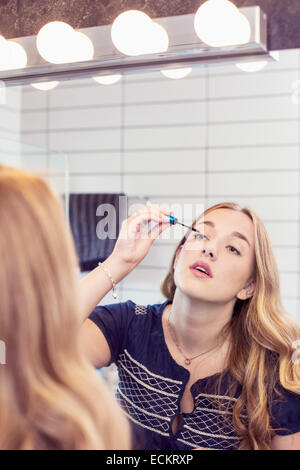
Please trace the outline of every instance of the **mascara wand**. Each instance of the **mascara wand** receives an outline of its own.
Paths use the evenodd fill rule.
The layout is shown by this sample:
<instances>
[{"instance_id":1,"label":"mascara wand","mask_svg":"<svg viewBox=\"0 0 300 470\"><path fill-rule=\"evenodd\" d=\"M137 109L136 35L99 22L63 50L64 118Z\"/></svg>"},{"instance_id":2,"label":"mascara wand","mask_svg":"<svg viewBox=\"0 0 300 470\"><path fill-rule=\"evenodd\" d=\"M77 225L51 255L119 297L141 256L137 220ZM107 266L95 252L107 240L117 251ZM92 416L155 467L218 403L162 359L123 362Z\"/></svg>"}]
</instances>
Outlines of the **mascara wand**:
<instances>
[{"instance_id":1,"label":"mascara wand","mask_svg":"<svg viewBox=\"0 0 300 470\"><path fill-rule=\"evenodd\" d=\"M167 214L164 214L169 217L170 221L170 224L175 225L175 224L179 224L191 230L196 232L201 233L200 231L192 227L186 225L181 222L179 222L177 218L171 215Z\"/></svg>"}]
</instances>

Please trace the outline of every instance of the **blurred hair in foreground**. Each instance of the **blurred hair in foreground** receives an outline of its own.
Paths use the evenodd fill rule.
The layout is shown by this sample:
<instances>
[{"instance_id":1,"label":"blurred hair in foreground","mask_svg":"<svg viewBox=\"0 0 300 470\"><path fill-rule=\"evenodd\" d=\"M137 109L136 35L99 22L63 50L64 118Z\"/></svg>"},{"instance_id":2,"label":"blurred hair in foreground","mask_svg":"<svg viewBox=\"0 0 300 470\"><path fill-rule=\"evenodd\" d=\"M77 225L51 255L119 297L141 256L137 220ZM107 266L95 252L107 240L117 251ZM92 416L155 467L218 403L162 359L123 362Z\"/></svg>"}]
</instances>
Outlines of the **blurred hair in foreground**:
<instances>
[{"instance_id":1,"label":"blurred hair in foreground","mask_svg":"<svg viewBox=\"0 0 300 470\"><path fill-rule=\"evenodd\" d=\"M6 365L0 365L0 449L130 449L129 424L105 385L85 358L81 345L77 269L77 259L71 234L68 230L61 203L45 181L41 177L0 165L0 290L1 294L0 313L0 339L6 343Z\"/></svg>"}]
</instances>

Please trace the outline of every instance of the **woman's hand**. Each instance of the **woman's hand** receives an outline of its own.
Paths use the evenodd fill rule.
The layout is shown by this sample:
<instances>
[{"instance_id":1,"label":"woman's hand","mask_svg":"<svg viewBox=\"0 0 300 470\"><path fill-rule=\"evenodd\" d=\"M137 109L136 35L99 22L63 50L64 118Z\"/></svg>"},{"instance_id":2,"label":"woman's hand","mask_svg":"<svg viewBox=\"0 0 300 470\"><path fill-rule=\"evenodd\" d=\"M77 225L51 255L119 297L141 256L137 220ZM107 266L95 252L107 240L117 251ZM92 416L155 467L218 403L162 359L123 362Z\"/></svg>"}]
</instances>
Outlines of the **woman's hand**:
<instances>
[{"instance_id":1,"label":"woman's hand","mask_svg":"<svg viewBox=\"0 0 300 470\"><path fill-rule=\"evenodd\" d=\"M164 230L170 226L169 217L163 214L171 214L174 212L159 205L146 205L131 216L123 221L117 242L111 255L115 258L134 267L138 265L146 256L151 246L155 240ZM151 222L156 222L156 224L151 230L146 226Z\"/></svg>"},{"instance_id":2,"label":"woman's hand","mask_svg":"<svg viewBox=\"0 0 300 470\"><path fill-rule=\"evenodd\" d=\"M102 268L105 267L116 284L126 277L145 257L154 241L164 229L170 226L169 218L163 214L169 214L173 213L169 209L157 206L145 206L124 221L122 224L121 230L113 251L109 257L102 263L102 267L97 267L80 281L80 300L81 304L82 318L86 319L102 299L109 291L112 287L112 281ZM144 231L149 222L157 222L152 230ZM109 350L108 345L106 349L107 355Z\"/></svg>"}]
</instances>

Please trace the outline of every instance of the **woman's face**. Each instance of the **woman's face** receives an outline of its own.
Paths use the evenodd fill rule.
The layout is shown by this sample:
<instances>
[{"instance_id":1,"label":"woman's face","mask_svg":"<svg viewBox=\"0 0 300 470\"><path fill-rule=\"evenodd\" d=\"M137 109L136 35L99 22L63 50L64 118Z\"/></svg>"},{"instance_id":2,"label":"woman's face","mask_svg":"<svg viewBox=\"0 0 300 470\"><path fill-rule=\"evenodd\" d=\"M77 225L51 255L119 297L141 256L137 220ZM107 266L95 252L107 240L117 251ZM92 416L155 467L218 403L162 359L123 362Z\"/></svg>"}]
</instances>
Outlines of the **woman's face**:
<instances>
[{"instance_id":1,"label":"woman's face","mask_svg":"<svg viewBox=\"0 0 300 470\"><path fill-rule=\"evenodd\" d=\"M202 233L192 232L185 243L177 253L174 265L174 280L177 287L188 295L195 298L214 302L225 303L237 298L246 299L253 293L254 285L250 283L254 265L254 230L252 220L244 213L229 209L217 209L200 218L194 227ZM202 264L206 271L210 269L210 276L200 271L196 266Z\"/></svg>"}]
</instances>

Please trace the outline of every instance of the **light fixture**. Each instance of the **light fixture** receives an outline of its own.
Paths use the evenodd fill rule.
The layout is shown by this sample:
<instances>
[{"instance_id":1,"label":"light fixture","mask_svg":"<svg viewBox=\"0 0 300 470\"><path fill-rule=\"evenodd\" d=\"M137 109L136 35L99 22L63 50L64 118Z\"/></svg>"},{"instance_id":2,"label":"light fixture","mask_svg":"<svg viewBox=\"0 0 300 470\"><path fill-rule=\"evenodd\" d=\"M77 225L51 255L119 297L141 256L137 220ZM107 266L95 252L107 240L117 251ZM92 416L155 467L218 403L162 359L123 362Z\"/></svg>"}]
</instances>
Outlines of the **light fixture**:
<instances>
[{"instance_id":1,"label":"light fixture","mask_svg":"<svg viewBox=\"0 0 300 470\"><path fill-rule=\"evenodd\" d=\"M7 70L12 70L26 67L27 63L27 55L25 49L18 43L14 41L7 41L7 45L9 50L9 56L7 62L3 65L0 66L0 70L2 71Z\"/></svg>"},{"instance_id":2,"label":"light fixture","mask_svg":"<svg viewBox=\"0 0 300 470\"><path fill-rule=\"evenodd\" d=\"M0 36L0 67L5 66L9 59L10 54L10 50L8 45L8 41L1 35Z\"/></svg>"},{"instance_id":3,"label":"light fixture","mask_svg":"<svg viewBox=\"0 0 300 470\"><path fill-rule=\"evenodd\" d=\"M24 47L28 55L28 62L26 69L12 70L0 73L1 80L14 85L20 85L29 84L46 80L56 80L63 81L75 75L88 77L127 73L131 71L156 71L192 67L196 64L207 64L223 62L235 64L240 62L259 61L273 61L267 42L268 21L267 17L259 6L241 8L237 10L233 5L233 10L237 12L234 18L246 18L251 27L251 35L248 43L219 47L206 46L197 36L193 26L195 22L195 14L179 15L168 18L162 17L153 20L143 13L136 11L128 12L143 18L138 34L132 34L132 29L127 27L122 31L128 36L122 45L122 37L120 47L123 53L119 52L113 44L114 28L117 24L117 19L113 27L108 25L80 29L78 33L84 33L86 37L79 34L69 25L64 25L68 31L68 41L72 46L66 57L61 57L62 49L66 49L66 41L60 38L57 42L58 33L48 39L51 51L57 53L59 57L49 57L45 51L45 59L38 53L37 45L43 55L42 34L47 25L40 30L38 42L36 36L12 39ZM160 35L168 41L168 37L164 30L168 32L170 43L166 51L154 53L154 39ZM91 47L87 57L82 55L80 49L85 39L87 43L95 48L93 60L91 58ZM231 5L230 0L208 0L207 4L213 4L218 7L222 4ZM229 25L234 32L231 22L225 21L226 15L222 14L221 24ZM129 45L133 50L126 50L122 49L129 37ZM217 19L221 17L217 7ZM2 46L7 43L2 37ZM214 30L209 23L208 30ZM131 57L125 53L138 55ZM49 59L58 63L48 63ZM223 38L219 43L223 44ZM202 0L198 5L205 2ZM155 45L156 50L160 49Z\"/></svg>"},{"instance_id":4,"label":"light fixture","mask_svg":"<svg viewBox=\"0 0 300 470\"><path fill-rule=\"evenodd\" d=\"M261 70L266 66L268 62L266 61L254 61L252 62L246 62L236 63L236 65L241 71L252 73L257 72Z\"/></svg>"},{"instance_id":5,"label":"light fixture","mask_svg":"<svg viewBox=\"0 0 300 470\"><path fill-rule=\"evenodd\" d=\"M76 40L75 55L72 61L74 62L92 60L94 56L94 47L92 42L89 37L81 32L77 31L75 32L74 30L75 34L75 42Z\"/></svg>"},{"instance_id":6,"label":"light fixture","mask_svg":"<svg viewBox=\"0 0 300 470\"><path fill-rule=\"evenodd\" d=\"M104 85L111 85L116 83L120 81L122 77L122 75L120 74L115 74L111 75L107 75L91 77L98 83Z\"/></svg>"},{"instance_id":7,"label":"light fixture","mask_svg":"<svg viewBox=\"0 0 300 470\"><path fill-rule=\"evenodd\" d=\"M169 45L169 39L166 31L162 26L157 23L153 22L151 18L143 12L136 10L130 10L120 14L113 22L111 30L111 36L114 46L122 53L129 56L133 56L163 52L167 50Z\"/></svg>"},{"instance_id":8,"label":"light fixture","mask_svg":"<svg viewBox=\"0 0 300 470\"><path fill-rule=\"evenodd\" d=\"M180 79L184 78L190 74L192 70L192 68L187 67L185 68L171 69L161 70L161 72L165 77L173 79Z\"/></svg>"},{"instance_id":9,"label":"light fixture","mask_svg":"<svg viewBox=\"0 0 300 470\"><path fill-rule=\"evenodd\" d=\"M66 23L59 21L55 21L47 24L41 28L37 36L36 43L39 54L47 61L51 63L59 64L73 61L75 55L77 42L75 38L75 32L73 28Z\"/></svg>"},{"instance_id":10,"label":"light fixture","mask_svg":"<svg viewBox=\"0 0 300 470\"><path fill-rule=\"evenodd\" d=\"M200 6L195 15L194 22L195 31L201 41L212 47L217 47L238 45L248 43L251 37L251 28L248 20L238 9L233 3L228 0L209 0Z\"/></svg>"},{"instance_id":11,"label":"light fixture","mask_svg":"<svg viewBox=\"0 0 300 470\"><path fill-rule=\"evenodd\" d=\"M47 82L43 82L35 83L31 83L31 86L39 90L43 91L47 91L52 89L56 87L59 83L58 81L51 81Z\"/></svg>"}]
</instances>

